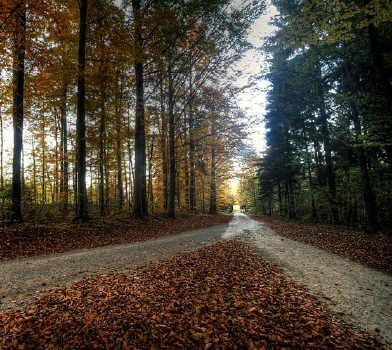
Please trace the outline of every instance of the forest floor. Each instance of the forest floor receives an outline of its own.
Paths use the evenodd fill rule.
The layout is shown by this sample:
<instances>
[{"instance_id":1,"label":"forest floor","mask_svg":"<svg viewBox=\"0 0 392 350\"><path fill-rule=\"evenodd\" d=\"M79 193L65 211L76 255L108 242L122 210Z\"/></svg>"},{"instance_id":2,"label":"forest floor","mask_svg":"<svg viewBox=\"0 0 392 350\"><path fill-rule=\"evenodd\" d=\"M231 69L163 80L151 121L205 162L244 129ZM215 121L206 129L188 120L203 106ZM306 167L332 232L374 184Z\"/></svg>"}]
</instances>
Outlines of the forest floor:
<instances>
[{"instance_id":1,"label":"forest floor","mask_svg":"<svg viewBox=\"0 0 392 350\"><path fill-rule=\"evenodd\" d=\"M381 234L375 235L368 235L358 230L346 228L342 226L304 223L298 222L290 222L279 220L265 216L259 216L251 215L252 218L259 221L276 232L288 238L318 247L337 254L348 257L353 260L390 273L392 274L392 236L386 236Z\"/></svg>"},{"instance_id":2,"label":"forest floor","mask_svg":"<svg viewBox=\"0 0 392 350\"><path fill-rule=\"evenodd\" d=\"M230 215L179 215L175 220L162 216L153 216L145 220L138 220L126 215L114 215L107 217L92 217L88 223L77 225L63 218L55 219L51 221L36 223L28 222L0 227L0 261L32 256L53 254L77 249L94 248L108 245L121 244L148 240L198 229L228 223L231 219Z\"/></svg>"},{"instance_id":3,"label":"forest floor","mask_svg":"<svg viewBox=\"0 0 392 350\"><path fill-rule=\"evenodd\" d=\"M159 349L164 348L231 349L240 348L263 349L383 349L378 340L392 341L392 315L391 294L392 276L310 245L282 237L264 225L242 214L236 214L230 223L138 243L117 245L0 262L0 296L3 296L0 317L0 348L87 348Z\"/></svg>"}]
</instances>

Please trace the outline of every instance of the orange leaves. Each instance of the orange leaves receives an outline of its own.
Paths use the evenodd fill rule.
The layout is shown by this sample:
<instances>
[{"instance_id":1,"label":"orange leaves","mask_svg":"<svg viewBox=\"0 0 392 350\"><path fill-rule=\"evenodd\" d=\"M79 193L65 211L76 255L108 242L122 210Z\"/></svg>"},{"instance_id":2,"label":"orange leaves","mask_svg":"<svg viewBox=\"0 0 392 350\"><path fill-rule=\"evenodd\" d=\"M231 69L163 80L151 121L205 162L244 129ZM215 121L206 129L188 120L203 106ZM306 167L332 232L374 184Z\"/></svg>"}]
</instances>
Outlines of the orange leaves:
<instances>
[{"instance_id":1,"label":"orange leaves","mask_svg":"<svg viewBox=\"0 0 392 350\"><path fill-rule=\"evenodd\" d=\"M228 223L231 219L231 216L221 215L201 215L199 216L187 216L174 220L163 217L154 217L147 221L139 221L132 219L108 219L107 225L102 225L98 222L91 221L87 227L68 224L69 223L54 223L50 225L43 224L38 226L20 225L4 228L0 228L0 260L5 260L29 256L43 255L83 248L93 248L107 245L127 243L147 240L220 224Z\"/></svg>"},{"instance_id":2,"label":"orange leaves","mask_svg":"<svg viewBox=\"0 0 392 350\"><path fill-rule=\"evenodd\" d=\"M368 335L356 333L346 326L338 323L324 312L321 304L316 298L290 281L286 280L279 270L273 268L250 250L245 244L233 241L226 241L194 252L181 254L169 260L138 269L134 275L112 274L106 277L100 276L82 280L69 287L57 289L39 298L37 306L23 313L15 312L0 314L0 349L44 349L51 348L74 349L292 349L382 349L381 345Z\"/></svg>"}]
</instances>

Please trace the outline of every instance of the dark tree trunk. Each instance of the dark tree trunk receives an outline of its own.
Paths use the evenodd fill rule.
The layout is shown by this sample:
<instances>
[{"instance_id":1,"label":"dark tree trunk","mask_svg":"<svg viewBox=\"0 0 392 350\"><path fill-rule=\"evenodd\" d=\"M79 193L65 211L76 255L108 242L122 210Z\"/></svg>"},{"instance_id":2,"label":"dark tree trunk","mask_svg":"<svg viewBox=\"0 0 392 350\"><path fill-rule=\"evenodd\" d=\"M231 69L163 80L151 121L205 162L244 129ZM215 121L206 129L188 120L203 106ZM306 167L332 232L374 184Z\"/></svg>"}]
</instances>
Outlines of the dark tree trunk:
<instances>
[{"instance_id":1,"label":"dark tree trunk","mask_svg":"<svg viewBox=\"0 0 392 350\"><path fill-rule=\"evenodd\" d=\"M77 150L77 157L76 161L78 186L77 191L78 202L75 221L81 221L83 222L88 220L86 181L86 160L85 117L85 65L86 31L87 23L86 25L87 11L87 0L80 0L80 16L79 39L78 66L78 83L77 106L76 136Z\"/></svg>"},{"instance_id":2,"label":"dark tree trunk","mask_svg":"<svg viewBox=\"0 0 392 350\"><path fill-rule=\"evenodd\" d=\"M135 29L134 34L135 46L136 50L135 65L136 93L136 107L135 130L135 172L134 195L134 215L138 218L143 218L147 216L148 212L146 196L146 149L145 132L144 87L144 68L142 56L142 49L143 43L140 13L141 9L141 0L132 0L132 5L134 13Z\"/></svg>"},{"instance_id":3,"label":"dark tree trunk","mask_svg":"<svg viewBox=\"0 0 392 350\"><path fill-rule=\"evenodd\" d=\"M1 146L0 155L0 189L3 189L4 187L4 140L3 121L3 117L1 111L1 105L0 108L0 134L1 132L0 139L0 148Z\"/></svg>"},{"instance_id":4,"label":"dark tree trunk","mask_svg":"<svg viewBox=\"0 0 392 350\"><path fill-rule=\"evenodd\" d=\"M152 215L154 211L154 200L153 189L153 185L152 176L153 178L152 169L153 160L154 146L154 135L151 136L151 137L149 153L148 166L148 198L150 205L150 211Z\"/></svg>"},{"instance_id":5,"label":"dark tree trunk","mask_svg":"<svg viewBox=\"0 0 392 350\"><path fill-rule=\"evenodd\" d=\"M171 66L169 63L168 74L168 103L169 125L169 149L170 167L169 190L169 195L168 216L175 219L175 206L176 184L176 173L175 150L175 134L174 111L174 101L173 80Z\"/></svg>"},{"instance_id":6,"label":"dark tree trunk","mask_svg":"<svg viewBox=\"0 0 392 350\"><path fill-rule=\"evenodd\" d=\"M67 111L66 107L67 95L67 85L68 84L64 83L63 92L60 121L61 125L61 172L62 176L61 177L61 186L62 208L64 213L67 213L68 209L68 170L68 140L67 117Z\"/></svg>"},{"instance_id":7,"label":"dark tree trunk","mask_svg":"<svg viewBox=\"0 0 392 350\"><path fill-rule=\"evenodd\" d=\"M324 90L321 75L321 68L319 62L317 62L317 85L320 118L319 118L322 137L325 151L325 155L327 178L328 187L329 195L329 201L332 218L334 224L339 224L339 215L336 198L336 182L334 169L333 165L331 148L330 141L330 136L328 126L328 120L325 103L324 96Z\"/></svg>"},{"instance_id":8,"label":"dark tree trunk","mask_svg":"<svg viewBox=\"0 0 392 350\"><path fill-rule=\"evenodd\" d=\"M163 195L164 205L164 209L167 210L168 206L168 171L167 148L167 122L165 108L164 99L163 82L163 78L160 81L160 104L161 126L161 142L162 164Z\"/></svg>"},{"instance_id":9,"label":"dark tree trunk","mask_svg":"<svg viewBox=\"0 0 392 350\"><path fill-rule=\"evenodd\" d=\"M312 218L312 222L316 223L318 220L317 212L315 203L314 194L313 184L311 170L311 166L309 161L308 168L308 180L310 193L311 199Z\"/></svg>"},{"instance_id":10,"label":"dark tree trunk","mask_svg":"<svg viewBox=\"0 0 392 350\"><path fill-rule=\"evenodd\" d=\"M35 148L34 141L34 137L32 134L31 144L32 142L32 148L33 166L33 190L34 202L36 205L37 201L37 193L36 176L36 161Z\"/></svg>"},{"instance_id":11,"label":"dark tree trunk","mask_svg":"<svg viewBox=\"0 0 392 350\"><path fill-rule=\"evenodd\" d=\"M188 157L188 153L186 145L188 132L187 131L187 124L185 119L184 121L184 128L183 132L184 138L184 142L183 146L184 152L184 167L185 187L185 205L188 210L190 206L189 195L189 176ZM184 115L186 115L185 112Z\"/></svg>"},{"instance_id":12,"label":"dark tree trunk","mask_svg":"<svg viewBox=\"0 0 392 350\"><path fill-rule=\"evenodd\" d=\"M281 217L285 216L283 201L282 197L282 193L281 184L279 180L278 185L278 194L279 210L279 216Z\"/></svg>"},{"instance_id":13,"label":"dark tree trunk","mask_svg":"<svg viewBox=\"0 0 392 350\"><path fill-rule=\"evenodd\" d=\"M25 3L23 0L21 5L15 13L15 17L16 27L14 33L14 51L13 74L13 126L14 136L13 159L12 193L11 222L19 222L23 221L21 208L22 200L21 167L21 157L23 145L23 129L24 107L24 72L25 50L26 11Z\"/></svg>"},{"instance_id":14,"label":"dark tree trunk","mask_svg":"<svg viewBox=\"0 0 392 350\"><path fill-rule=\"evenodd\" d=\"M189 172L190 176L189 181L189 201L190 205L189 208L192 213L194 212L196 207L195 186L195 166L194 157L195 147L193 135L194 130L194 125L193 106L192 102L193 102L192 96L193 92L192 85L192 70L190 76L190 81L189 88L190 92L189 107Z\"/></svg>"},{"instance_id":15,"label":"dark tree trunk","mask_svg":"<svg viewBox=\"0 0 392 350\"><path fill-rule=\"evenodd\" d=\"M366 152L360 140L362 139L362 129L355 105L352 104L352 121L353 119L356 134L356 138L357 142L360 142L360 146L358 148L358 153L363 193L364 202L367 219L366 233L377 233L380 228L378 220L378 208L376 199L371 183L368 168L368 161Z\"/></svg>"},{"instance_id":16,"label":"dark tree trunk","mask_svg":"<svg viewBox=\"0 0 392 350\"><path fill-rule=\"evenodd\" d=\"M105 207L105 171L104 167L105 159L105 147L106 135L105 131L106 117L106 113L105 106L106 102L105 85L103 77L102 76L101 83L101 115L99 129L99 189L99 207L101 216L105 216L106 212Z\"/></svg>"},{"instance_id":17,"label":"dark tree trunk","mask_svg":"<svg viewBox=\"0 0 392 350\"><path fill-rule=\"evenodd\" d=\"M295 219L296 217L295 201L294 192L294 187L293 182L291 178L289 178L288 181L288 196L289 214L289 218L291 219Z\"/></svg>"},{"instance_id":18,"label":"dark tree trunk","mask_svg":"<svg viewBox=\"0 0 392 350\"><path fill-rule=\"evenodd\" d=\"M117 151L116 149L117 171L117 181L118 203L118 208L121 212L123 208L123 193L122 170L122 151L121 120L121 115L122 93L122 81L120 85L119 97L117 98L116 123L116 128L117 136L116 145Z\"/></svg>"},{"instance_id":19,"label":"dark tree trunk","mask_svg":"<svg viewBox=\"0 0 392 350\"><path fill-rule=\"evenodd\" d=\"M214 146L212 146L211 155L211 165L210 186L210 208L209 213L212 214L216 214L217 210L216 203L216 181L215 160L215 150Z\"/></svg>"},{"instance_id":20,"label":"dark tree trunk","mask_svg":"<svg viewBox=\"0 0 392 350\"><path fill-rule=\"evenodd\" d=\"M128 112L127 123L127 138L128 158L128 163L129 183L129 197L128 202L129 210L131 211L132 204L132 200L133 186L135 180L133 167L132 164L132 160L131 139L130 120L130 116Z\"/></svg>"}]
</instances>

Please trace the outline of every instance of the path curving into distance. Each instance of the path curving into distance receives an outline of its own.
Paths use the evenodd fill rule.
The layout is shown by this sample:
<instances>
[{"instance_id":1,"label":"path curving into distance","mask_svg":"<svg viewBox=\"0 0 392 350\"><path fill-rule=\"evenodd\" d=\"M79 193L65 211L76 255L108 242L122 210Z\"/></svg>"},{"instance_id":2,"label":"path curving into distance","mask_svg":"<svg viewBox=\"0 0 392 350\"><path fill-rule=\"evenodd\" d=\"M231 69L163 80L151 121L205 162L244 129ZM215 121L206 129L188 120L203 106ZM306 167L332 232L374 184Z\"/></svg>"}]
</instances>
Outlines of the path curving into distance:
<instances>
[{"instance_id":1,"label":"path curving into distance","mask_svg":"<svg viewBox=\"0 0 392 350\"><path fill-rule=\"evenodd\" d=\"M13 260L0 263L0 311L24 308L34 303L34 296L38 296L43 290L68 285L82 278L96 273L105 274L112 272L131 272L135 267L170 257L186 250L192 250L226 239L241 239L254 246L263 258L281 267L288 277L304 285L314 294L321 298L331 311L346 321L372 333L376 332L388 341L392 341L392 276L315 247L285 238L244 214L235 213L233 219L229 224L221 225L142 242L71 251L58 254Z\"/></svg>"}]
</instances>

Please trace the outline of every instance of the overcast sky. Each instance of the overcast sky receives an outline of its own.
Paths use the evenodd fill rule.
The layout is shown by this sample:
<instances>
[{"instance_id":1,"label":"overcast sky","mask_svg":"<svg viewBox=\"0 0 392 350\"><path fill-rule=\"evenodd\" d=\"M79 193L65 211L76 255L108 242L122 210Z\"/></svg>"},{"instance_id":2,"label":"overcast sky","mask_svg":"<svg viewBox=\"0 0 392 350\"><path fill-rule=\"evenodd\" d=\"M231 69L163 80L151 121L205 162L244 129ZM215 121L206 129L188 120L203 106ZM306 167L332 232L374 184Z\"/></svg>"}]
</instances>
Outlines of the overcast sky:
<instances>
[{"instance_id":1,"label":"overcast sky","mask_svg":"<svg viewBox=\"0 0 392 350\"><path fill-rule=\"evenodd\" d=\"M262 122L265 114L266 100L266 91L269 86L268 82L262 79L258 79L255 88L252 88L245 91L238 97L238 101L241 108L245 110L248 116L255 116L255 118L260 124L253 123L251 127L252 134L251 137L251 142L254 146L257 152L259 153L265 150L265 132L264 125ZM273 16L277 14L275 7L270 6L264 15L259 18L254 25L248 39L255 47L261 47L263 43L263 38L270 35L275 28L269 24ZM245 83L251 76L260 75L263 69L266 65L263 55L259 52L251 49L238 66L243 72L243 78L241 83Z\"/></svg>"}]
</instances>

